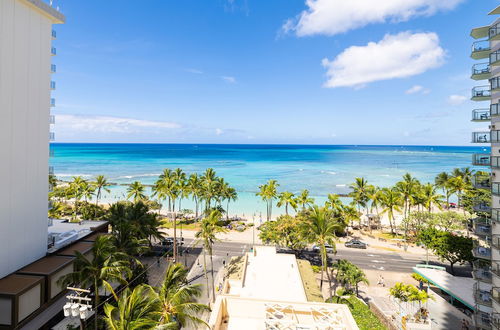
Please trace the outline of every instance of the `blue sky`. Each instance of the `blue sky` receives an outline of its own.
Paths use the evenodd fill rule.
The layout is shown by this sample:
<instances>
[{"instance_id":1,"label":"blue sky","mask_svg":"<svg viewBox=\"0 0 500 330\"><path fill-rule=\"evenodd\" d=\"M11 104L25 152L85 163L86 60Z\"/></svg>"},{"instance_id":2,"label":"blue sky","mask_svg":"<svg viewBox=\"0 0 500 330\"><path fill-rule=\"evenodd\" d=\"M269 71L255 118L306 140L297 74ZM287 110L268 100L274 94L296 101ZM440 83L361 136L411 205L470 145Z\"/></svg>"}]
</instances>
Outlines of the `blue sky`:
<instances>
[{"instance_id":1,"label":"blue sky","mask_svg":"<svg viewBox=\"0 0 500 330\"><path fill-rule=\"evenodd\" d=\"M500 4L497 0L308 0L224 0L72 1L54 0L67 18L66 25L56 26L58 37L54 43L59 54L53 59L59 71L53 76L58 88L53 94L56 99L56 142L240 143L469 145L471 132L486 125L470 123L471 109L489 106L469 101L471 87L487 83L470 81L470 71L474 61L469 58L472 40L469 36L471 28L488 24L496 18L485 14Z\"/></svg>"}]
</instances>

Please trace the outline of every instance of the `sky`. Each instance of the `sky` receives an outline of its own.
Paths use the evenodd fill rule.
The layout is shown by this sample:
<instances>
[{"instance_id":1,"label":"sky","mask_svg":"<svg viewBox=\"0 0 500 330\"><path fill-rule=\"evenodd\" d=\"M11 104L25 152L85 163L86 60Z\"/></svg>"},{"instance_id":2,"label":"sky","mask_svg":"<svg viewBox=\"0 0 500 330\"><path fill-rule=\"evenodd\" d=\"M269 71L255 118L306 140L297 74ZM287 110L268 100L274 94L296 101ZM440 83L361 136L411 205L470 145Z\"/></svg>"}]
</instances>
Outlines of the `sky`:
<instances>
[{"instance_id":1,"label":"sky","mask_svg":"<svg viewBox=\"0 0 500 330\"><path fill-rule=\"evenodd\" d=\"M488 82L470 80L471 67L476 62L469 57L473 39L469 36L471 28L489 24L496 18L486 14L500 4L498 0L204 0L81 1L53 0L67 18L66 24L55 26L58 38L53 42L58 51L52 62L57 65L55 98L56 142L185 143L357 144L470 145L471 131L485 129L487 125L470 122L472 109L489 107L487 103L470 101L471 88Z\"/></svg>"}]
</instances>

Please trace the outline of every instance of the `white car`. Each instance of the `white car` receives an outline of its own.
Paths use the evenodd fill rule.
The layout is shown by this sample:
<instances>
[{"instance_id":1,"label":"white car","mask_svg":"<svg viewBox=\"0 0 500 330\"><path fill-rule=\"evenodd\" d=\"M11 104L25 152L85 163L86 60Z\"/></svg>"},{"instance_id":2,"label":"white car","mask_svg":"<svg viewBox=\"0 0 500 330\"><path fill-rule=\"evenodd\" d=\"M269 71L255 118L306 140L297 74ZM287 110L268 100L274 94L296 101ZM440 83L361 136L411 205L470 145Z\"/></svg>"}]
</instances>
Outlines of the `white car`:
<instances>
[{"instance_id":1,"label":"white car","mask_svg":"<svg viewBox=\"0 0 500 330\"><path fill-rule=\"evenodd\" d=\"M335 252L335 248L333 246L326 244L325 243L325 248L327 253L333 253ZM318 245L313 245L312 250L318 252L320 251L320 246Z\"/></svg>"}]
</instances>

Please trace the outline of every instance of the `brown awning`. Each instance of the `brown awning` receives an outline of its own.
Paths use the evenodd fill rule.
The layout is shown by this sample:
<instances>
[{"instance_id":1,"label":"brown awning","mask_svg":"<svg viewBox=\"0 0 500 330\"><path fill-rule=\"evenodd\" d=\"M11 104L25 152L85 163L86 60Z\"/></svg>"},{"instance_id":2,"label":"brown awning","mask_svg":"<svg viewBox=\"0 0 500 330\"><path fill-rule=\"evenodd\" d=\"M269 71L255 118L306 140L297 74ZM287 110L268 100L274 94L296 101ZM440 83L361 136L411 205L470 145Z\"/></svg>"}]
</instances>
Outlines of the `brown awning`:
<instances>
[{"instance_id":1,"label":"brown awning","mask_svg":"<svg viewBox=\"0 0 500 330\"><path fill-rule=\"evenodd\" d=\"M91 242L86 242L80 241L70 246L56 252L55 254L61 256L75 256L75 251L77 251L83 254L85 254L92 250L93 243Z\"/></svg>"},{"instance_id":2,"label":"brown awning","mask_svg":"<svg viewBox=\"0 0 500 330\"><path fill-rule=\"evenodd\" d=\"M40 259L25 267L17 271L16 273L21 274L26 274L45 275L49 276L54 273L65 267L73 262L74 257L62 256L49 256Z\"/></svg>"},{"instance_id":3,"label":"brown awning","mask_svg":"<svg viewBox=\"0 0 500 330\"><path fill-rule=\"evenodd\" d=\"M12 295L16 296L23 293L44 280L44 277L40 276L32 276L26 275L12 274L1 279L0 280L0 295Z\"/></svg>"},{"instance_id":4,"label":"brown awning","mask_svg":"<svg viewBox=\"0 0 500 330\"><path fill-rule=\"evenodd\" d=\"M103 235L107 234L103 232L95 232L83 238L82 241L91 242L95 242L97 238L98 237L102 235Z\"/></svg>"}]
</instances>

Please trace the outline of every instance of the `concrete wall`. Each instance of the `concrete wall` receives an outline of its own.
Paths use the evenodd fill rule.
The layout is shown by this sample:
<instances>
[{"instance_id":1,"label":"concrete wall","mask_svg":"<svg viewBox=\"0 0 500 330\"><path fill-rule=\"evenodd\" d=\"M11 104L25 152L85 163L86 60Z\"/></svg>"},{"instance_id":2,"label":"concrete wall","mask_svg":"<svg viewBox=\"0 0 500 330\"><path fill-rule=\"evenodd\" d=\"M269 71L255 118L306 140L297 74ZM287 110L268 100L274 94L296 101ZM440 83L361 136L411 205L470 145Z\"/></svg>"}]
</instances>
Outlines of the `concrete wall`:
<instances>
[{"instance_id":1,"label":"concrete wall","mask_svg":"<svg viewBox=\"0 0 500 330\"><path fill-rule=\"evenodd\" d=\"M49 17L18 0L0 0L0 181L2 185L0 192L0 278L45 255L47 248L47 210L49 135L51 40L52 23Z\"/></svg>"}]
</instances>

